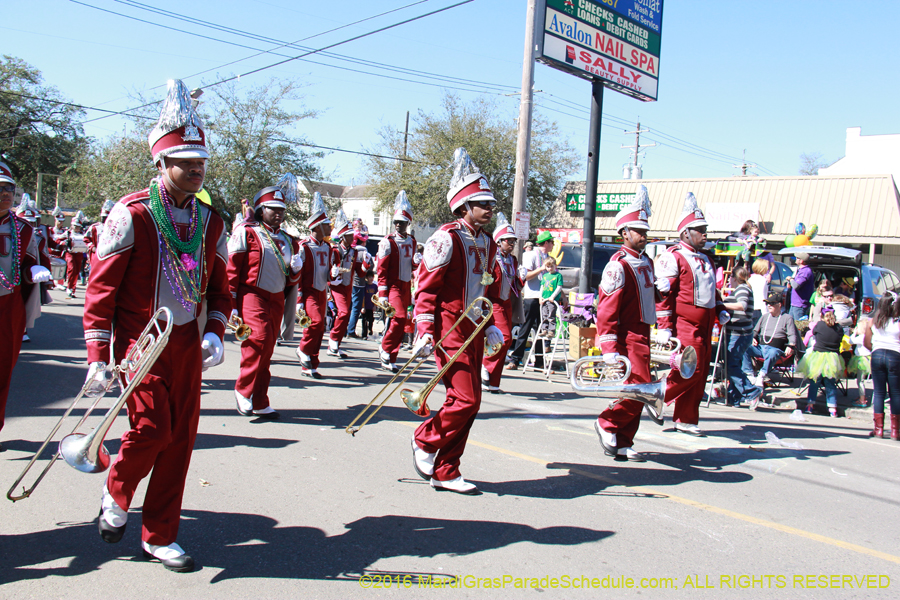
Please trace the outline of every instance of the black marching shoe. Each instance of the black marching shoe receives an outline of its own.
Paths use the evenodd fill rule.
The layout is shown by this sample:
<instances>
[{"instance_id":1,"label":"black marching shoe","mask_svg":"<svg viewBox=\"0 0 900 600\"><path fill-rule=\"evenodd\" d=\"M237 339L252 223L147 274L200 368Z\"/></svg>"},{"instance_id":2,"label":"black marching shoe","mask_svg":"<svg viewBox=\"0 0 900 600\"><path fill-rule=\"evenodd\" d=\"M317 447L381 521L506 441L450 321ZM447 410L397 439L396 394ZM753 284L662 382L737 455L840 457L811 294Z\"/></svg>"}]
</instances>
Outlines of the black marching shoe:
<instances>
[{"instance_id":1,"label":"black marching shoe","mask_svg":"<svg viewBox=\"0 0 900 600\"><path fill-rule=\"evenodd\" d=\"M103 510L101 507L98 520L98 527L100 535L103 541L107 543L118 543L122 538L126 529L127 523L119 527L115 527L109 524L103 517Z\"/></svg>"},{"instance_id":2,"label":"black marching shoe","mask_svg":"<svg viewBox=\"0 0 900 600\"><path fill-rule=\"evenodd\" d=\"M142 542L142 549L144 558L151 561L159 561L167 569L174 572L190 572L194 570L195 566L194 560L182 550L178 544L174 543L167 546L156 546Z\"/></svg>"}]
</instances>

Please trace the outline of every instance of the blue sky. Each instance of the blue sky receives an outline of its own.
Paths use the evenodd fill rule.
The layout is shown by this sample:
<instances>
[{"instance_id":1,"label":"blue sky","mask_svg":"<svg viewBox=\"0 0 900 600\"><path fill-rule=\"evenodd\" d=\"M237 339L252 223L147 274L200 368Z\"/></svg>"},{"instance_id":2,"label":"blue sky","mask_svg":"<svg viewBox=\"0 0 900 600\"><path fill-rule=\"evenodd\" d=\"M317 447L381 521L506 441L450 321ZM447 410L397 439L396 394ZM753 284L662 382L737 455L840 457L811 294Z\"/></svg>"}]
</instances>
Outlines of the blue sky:
<instances>
[{"instance_id":1,"label":"blue sky","mask_svg":"<svg viewBox=\"0 0 900 600\"><path fill-rule=\"evenodd\" d=\"M668 0L664 7L658 102L645 103L609 90L605 95L600 166L600 179L618 179L630 154L619 146L633 144L634 136L624 134L638 120L652 131L641 139L669 145L650 148L641 159L645 178L733 177L744 148L755 175L796 175L802 153L821 153L828 163L843 156L846 127L860 126L864 135L900 133L897 100L900 94L896 63L900 50L895 28L900 19L900 1L765 0ZM133 106L133 91L163 97L165 79L217 69L186 81L191 88L281 60L269 53L224 68L220 65L257 53L253 50L199 38L100 11L88 5L260 49L274 49L276 44L219 32L139 9L142 5L289 42L315 35L302 44L319 48L453 4L460 0L432 0L322 35L316 34L413 3L417 0L333 0L326 2L275 0L213 0L139 2L135 0L30 0L4 3L0 32L2 53L20 57L42 71L46 80L74 102L118 111ZM512 120L517 118L526 6L525 0L475 0L467 4L332 49L344 56L477 82L455 92L466 101L484 92L496 100L500 113ZM431 78L426 85L337 69L335 65L376 72L343 59L308 57L320 64L297 60L241 79L240 86L257 85L274 78L292 78L304 84L305 105L320 112L318 119L304 121L299 131L312 143L358 151L377 146L380 127L403 128L406 111L438 112L444 89ZM536 109L555 122L582 156L586 155L590 83L539 64L535 68ZM360 156L332 152L321 163L337 184L364 183L366 170ZM122 129L124 122L114 117L84 125L88 135L104 137ZM584 179L584 163L569 175L574 179Z\"/></svg>"}]
</instances>

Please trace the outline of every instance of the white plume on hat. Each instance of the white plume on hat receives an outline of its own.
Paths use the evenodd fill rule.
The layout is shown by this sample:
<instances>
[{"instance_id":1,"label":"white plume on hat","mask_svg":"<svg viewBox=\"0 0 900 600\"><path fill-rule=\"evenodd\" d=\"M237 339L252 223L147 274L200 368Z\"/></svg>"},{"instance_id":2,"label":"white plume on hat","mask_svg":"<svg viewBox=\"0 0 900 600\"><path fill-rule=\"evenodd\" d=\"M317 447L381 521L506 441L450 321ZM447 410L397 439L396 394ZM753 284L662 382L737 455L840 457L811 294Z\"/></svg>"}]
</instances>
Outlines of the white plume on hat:
<instances>
[{"instance_id":1,"label":"white plume on hat","mask_svg":"<svg viewBox=\"0 0 900 600\"><path fill-rule=\"evenodd\" d=\"M619 212L616 217L616 230L619 231L626 227L648 230L650 229L648 220L651 215L651 204L646 186L642 185L638 185L638 190L633 201Z\"/></svg>"},{"instance_id":2,"label":"white plume on hat","mask_svg":"<svg viewBox=\"0 0 900 600\"><path fill-rule=\"evenodd\" d=\"M493 233L493 238L498 244L502 238L517 238L514 230L505 215L501 212L496 214L496 226Z\"/></svg>"},{"instance_id":3,"label":"white plume on hat","mask_svg":"<svg viewBox=\"0 0 900 600\"><path fill-rule=\"evenodd\" d=\"M111 200L106 200L103 204L101 208L101 216L108 215L115 206L115 202Z\"/></svg>"},{"instance_id":4,"label":"white plume on hat","mask_svg":"<svg viewBox=\"0 0 900 600\"><path fill-rule=\"evenodd\" d=\"M468 201L496 201L492 193L487 178L481 172L469 156L465 148L460 147L455 150L452 165L453 171L447 196L451 211L454 211Z\"/></svg>"},{"instance_id":5,"label":"white plume on hat","mask_svg":"<svg viewBox=\"0 0 900 600\"><path fill-rule=\"evenodd\" d=\"M332 223L328 218L325 205L321 195L319 192L314 192L313 197L310 203L310 213L305 223L308 229L312 230L316 226L322 223Z\"/></svg>"},{"instance_id":6,"label":"white plume on hat","mask_svg":"<svg viewBox=\"0 0 900 600\"><path fill-rule=\"evenodd\" d=\"M286 173L280 178L276 184L276 186L280 188L285 204L299 203L299 183L296 177L291 173Z\"/></svg>"},{"instance_id":7,"label":"white plume on hat","mask_svg":"<svg viewBox=\"0 0 900 600\"><path fill-rule=\"evenodd\" d=\"M174 79L167 82L168 86L167 96L163 103L158 123L151 132L148 139L154 164L165 157L190 158L210 158L205 145L204 127L202 121L193 106L189 91L181 80Z\"/></svg>"},{"instance_id":8,"label":"white plume on hat","mask_svg":"<svg viewBox=\"0 0 900 600\"><path fill-rule=\"evenodd\" d=\"M348 233L352 232L352 221L347 217L342 208L339 208L335 216L332 233L332 238L338 238Z\"/></svg>"},{"instance_id":9,"label":"white plume on hat","mask_svg":"<svg viewBox=\"0 0 900 600\"><path fill-rule=\"evenodd\" d=\"M685 198L682 212L679 221L678 230L679 234L689 227L698 227L708 225L703 213L700 209L696 198L692 192L688 192Z\"/></svg>"},{"instance_id":10,"label":"white plume on hat","mask_svg":"<svg viewBox=\"0 0 900 600\"><path fill-rule=\"evenodd\" d=\"M31 196L27 193L23 193L20 203L16 210L16 214L22 214L25 210L29 208L32 203Z\"/></svg>"},{"instance_id":11,"label":"white plume on hat","mask_svg":"<svg viewBox=\"0 0 900 600\"><path fill-rule=\"evenodd\" d=\"M64 216L62 210L57 206L51 211L51 215L55 217L57 219L62 219Z\"/></svg>"},{"instance_id":12,"label":"white plume on hat","mask_svg":"<svg viewBox=\"0 0 900 600\"><path fill-rule=\"evenodd\" d=\"M83 226L87 223L87 219L82 210L78 210L72 219L72 225L79 225Z\"/></svg>"},{"instance_id":13,"label":"white plume on hat","mask_svg":"<svg viewBox=\"0 0 900 600\"><path fill-rule=\"evenodd\" d=\"M397 195L395 200L393 222L402 221L411 222L412 216L412 207L405 191L401 190Z\"/></svg>"}]
</instances>

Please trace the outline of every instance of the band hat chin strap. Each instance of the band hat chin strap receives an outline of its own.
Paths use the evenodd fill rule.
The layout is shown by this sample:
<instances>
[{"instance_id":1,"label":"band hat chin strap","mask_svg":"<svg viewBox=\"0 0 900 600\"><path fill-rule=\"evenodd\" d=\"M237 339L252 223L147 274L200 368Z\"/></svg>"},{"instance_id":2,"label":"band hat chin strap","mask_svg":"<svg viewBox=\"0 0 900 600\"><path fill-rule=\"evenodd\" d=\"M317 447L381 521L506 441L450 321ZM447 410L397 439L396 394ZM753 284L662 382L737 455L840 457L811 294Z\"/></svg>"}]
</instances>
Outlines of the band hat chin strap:
<instances>
[{"instance_id":1,"label":"band hat chin strap","mask_svg":"<svg viewBox=\"0 0 900 600\"><path fill-rule=\"evenodd\" d=\"M162 167L162 172L165 182L172 186L174 190L189 197L195 194L187 191L180 188L172 179L169 175L166 168L165 161L165 157L160 157L160 163Z\"/></svg>"}]
</instances>

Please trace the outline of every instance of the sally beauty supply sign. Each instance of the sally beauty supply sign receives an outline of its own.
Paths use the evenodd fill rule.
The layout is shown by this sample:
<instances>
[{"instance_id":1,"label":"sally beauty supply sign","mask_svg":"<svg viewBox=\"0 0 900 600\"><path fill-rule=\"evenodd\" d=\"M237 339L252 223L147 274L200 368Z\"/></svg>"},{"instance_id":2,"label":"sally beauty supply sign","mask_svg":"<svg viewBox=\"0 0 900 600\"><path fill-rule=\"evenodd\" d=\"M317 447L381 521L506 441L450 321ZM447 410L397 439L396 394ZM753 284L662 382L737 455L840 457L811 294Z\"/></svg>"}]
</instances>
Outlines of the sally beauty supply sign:
<instances>
[{"instance_id":1,"label":"sally beauty supply sign","mask_svg":"<svg viewBox=\"0 0 900 600\"><path fill-rule=\"evenodd\" d=\"M655 101L657 97L663 0L539 0L538 13L543 22L539 24L537 60L552 67L589 80L601 80L606 86L644 101Z\"/></svg>"}]
</instances>

